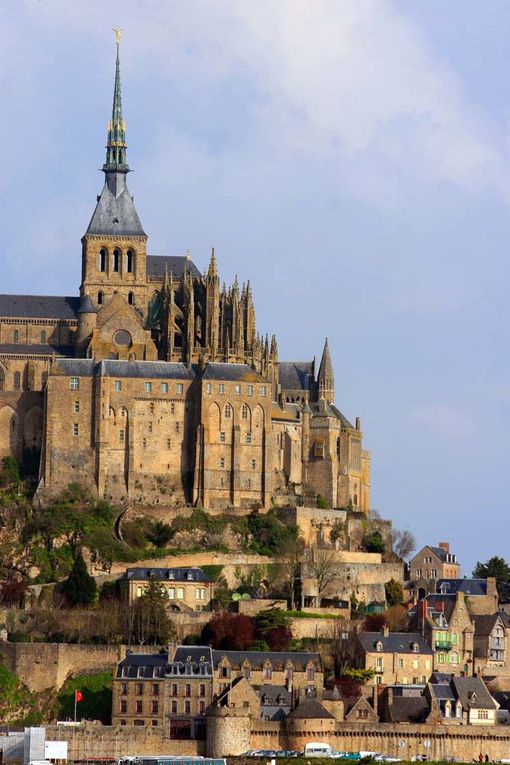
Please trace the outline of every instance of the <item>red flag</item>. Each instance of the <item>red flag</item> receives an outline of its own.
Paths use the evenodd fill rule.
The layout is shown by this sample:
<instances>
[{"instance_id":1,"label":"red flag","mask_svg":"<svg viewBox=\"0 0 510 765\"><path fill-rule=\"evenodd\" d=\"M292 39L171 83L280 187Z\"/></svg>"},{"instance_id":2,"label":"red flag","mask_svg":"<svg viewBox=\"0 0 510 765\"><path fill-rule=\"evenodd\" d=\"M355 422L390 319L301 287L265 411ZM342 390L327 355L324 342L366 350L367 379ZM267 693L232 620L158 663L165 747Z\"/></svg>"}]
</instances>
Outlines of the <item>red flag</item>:
<instances>
[{"instance_id":1,"label":"red flag","mask_svg":"<svg viewBox=\"0 0 510 765\"><path fill-rule=\"evenodd\" d=\"M79 702L83 700L83 696L81 692L82 691L76 690L75 693L75 702Z\"/></svg>"}]
</instances>

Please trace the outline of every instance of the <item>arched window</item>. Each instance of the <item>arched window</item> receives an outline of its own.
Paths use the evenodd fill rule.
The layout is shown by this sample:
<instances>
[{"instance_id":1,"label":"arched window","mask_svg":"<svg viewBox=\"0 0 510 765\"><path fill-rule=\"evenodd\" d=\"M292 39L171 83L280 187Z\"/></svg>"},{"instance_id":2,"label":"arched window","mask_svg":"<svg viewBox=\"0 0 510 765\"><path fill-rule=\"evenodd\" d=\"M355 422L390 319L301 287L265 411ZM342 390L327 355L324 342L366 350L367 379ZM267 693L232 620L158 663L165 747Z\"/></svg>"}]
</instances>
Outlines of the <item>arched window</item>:
<instances>
[{"instance_id":1,"label":"arched window","mask_svg":"<svg viewBox=\"0 0 510 765\"><path fill-rule=\"evenodd\" d=\"M14 329L13 332L13 341L14 343L18 343L19 341L19 331L16 329Z\"/></svg>"},{"instance_id":2,"label":"arched window","mask_svg":"<svg viewBox=\"0 0 510 765\"><path fill-rule=\"evenodd\" d=\"M20 390L21 388L21 375L19 371L14 372L14 390Z\"/></svg>"},{"instance_id":3,"label":"arched window","mask_svg":"<svg viewBox=\"0 0 510 765\"><path fill-rule=\"evenodd\" d=\"M134 270L134 252L131 248L127 251L126 260L126 272L131 274Z\"/></svg>"},{"instance_id":4,"label":"arched window","mask_svg":"<svg viewBox=\"0 0 510 765\"><path fill-rule=\"evenodd\" d=\"M42 330L40 334L40 340L41 344L46 344L47 340L47 336L46 331Z\"/></svg>"},{"instance_id":5,"label":"arched window","mask_svg":"<svg viewBox=\"0 0 510 765\"><path fill-rule=\"evenodd\" d=\"M113 271L115 272L119 272L120 270L121 256L121 252L120 250L116 248L113 252Z\"/></svg>"},{"instance_id":6,"label":"arched window","mask_svg":"<svg viewBox=\"0 0 510 765\"><path fill-rule=\"evenodd\" d=\"M245 404L242 405L241 414L243 419L247 419L248 417L248 406Z\"/></svg>"},{"instance_id":7,"label":"arched window","mask_svg":"<svg viewBox=\"0 0 510 765\"><path fill-rule=\"evenodd\" d=\"M97 297L97 301L98 305L103 305L104 297L104 295L102 291L99 291Z\"/></svg>"},{"instance_id":8,"label":"arched window","mask_svg":"<svg viewBox=\"0 0 510 765\"><path fill-rule=\"evenodd\" d=\"M134 294L133 292L129 292L128 295L128 302L130 305L134 305Z\"/></svg>"},{"instance_id":9,"label":"arched window","mask_svg":"<svg viewBox=\"0 0 510 765\"><path fill-rule=\"evenodd\" d=\"M99 271L102 272L106 272L107 268L107 261L108 253L106 249L105 248L101 248L99 255Z\"/></svg>"},{"instance_id":10,"label":"arched window","mask_svg":"<svg viewBox=\"0 0 510 765\"><path fill-rule=\"evenodd\" d=\"M230 404L228 403L227 403L224 408L224 415L226 419L231 419L232 415L232 408Z\"/></svg>"},{"instance_id":11,"label":"arched window","mask_svg":"<svg viewBox=\"0 0 510 765\"><path fill-rule=\"evenodd\" d=\"M337 457L340 457L340 451L341 445L340 438L337 438L337 446L336 444Z\"/></svg>"},{"instance_id":12,"label":"arched window","mask_svg":"<svg viewBox=\"0 0 510 765\"><path fill-rule=\"evenodd\" d=\"M5 375L4 371L0 366L0 391L3 391L5 388Z\"/></svg>"}]
</instances>

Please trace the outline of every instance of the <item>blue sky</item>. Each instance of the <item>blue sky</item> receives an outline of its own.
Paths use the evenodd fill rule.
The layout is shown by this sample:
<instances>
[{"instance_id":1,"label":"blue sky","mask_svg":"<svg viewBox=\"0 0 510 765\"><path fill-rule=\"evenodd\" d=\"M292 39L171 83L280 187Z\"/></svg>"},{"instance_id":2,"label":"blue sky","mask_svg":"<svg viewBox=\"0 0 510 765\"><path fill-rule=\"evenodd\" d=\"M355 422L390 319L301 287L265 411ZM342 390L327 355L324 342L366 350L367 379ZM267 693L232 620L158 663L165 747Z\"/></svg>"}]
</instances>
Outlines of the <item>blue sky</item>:
<instances>
[{"instance_id":1,"label":"blue sky","mask_svg":"<svg viewBox=\"0 0 510 765\"><path fill-rule=\"evenodd\" d=\"M372 453L373 506L400 527L410 527L421 544L449 540L467 573L476 561L497 554L507 557L510 407L509 313L510 97L510 4L505 0L278 0L180 0L98 1L4 0L0 9L0 91L2 95L0 201L1 291L76 295L80 279L80 243L99 191L114 72L113 26L123 27L122 58L123 98L132 174L128 180L153 254L184 254L188 247L199 268L206 266L211 246L215 246L223 278L251 279L260 330L278 334L281 359L305 359L320 354L325 334L329 337L336 375L336 402L350 419L360 414L366 442Z\"/></svg>"}]
</instances>

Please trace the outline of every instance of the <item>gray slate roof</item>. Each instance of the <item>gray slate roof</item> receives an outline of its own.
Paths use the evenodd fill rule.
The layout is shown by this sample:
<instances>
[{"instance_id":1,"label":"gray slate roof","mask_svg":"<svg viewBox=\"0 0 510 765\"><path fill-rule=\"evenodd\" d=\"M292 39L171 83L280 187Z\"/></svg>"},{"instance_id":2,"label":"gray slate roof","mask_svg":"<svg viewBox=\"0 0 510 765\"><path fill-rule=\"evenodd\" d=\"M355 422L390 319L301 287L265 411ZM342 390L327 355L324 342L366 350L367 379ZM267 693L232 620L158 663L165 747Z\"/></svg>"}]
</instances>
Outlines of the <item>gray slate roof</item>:
<instances>
[{"instance_id":1,"label":"gray slate roof","mask_svg":"<svg viewBox=\"0 0 510 765\"><path fill-rule=\"evenodd\" d=\"M320 702L313 698L306 698L288 715L288 719L334 719L333 715L327 710L325 708Z\"/></svg>"},{"instance_id":2,"label":"gray slate roof","mask_svg":"<svg viewBox=\"0 0 510 765\"><path fill-rule=\"evenodd\" d=\"M241 667L244 661L248 661L252 667L262 667L268 660L274 668L279 667L284 668L287 662L292 662L294 669L304 669L309 662L314 662L316 666L320 666L320 657L318 653L298 652L283 652L243 651L213 650L213 658L214 666L217 667L222 658L226 658L235 666Z\"/></svg>"},{"instance_id":3,"label":"gray slate roof","mask_svg":"<svg viewBox=\"0 0 510 765\"><path fill-rule=\"evenodd\" d=\"M161 654L128 654L123 661L118 664L117 671L117 678L133 679L139 677L144 678L163 677L166 671L168 660L168 656L165 652Z\"/></svg>"},{"instance_id":4,"label":"gray slate roof","mask_svg":"<svg viewBox=\"0 0 510 765\"><path fill-rule=\"evenodd\" d=\"M125 573L124 578L136 581L149 581L152 577L162 581L173 581L182 582L186 581L203 582L207 583L212 582L200 568L192 567L187 568L183 567L169 568L143 568L128 568Z\"/></svg>"},{"instance_id":5,"label":"gray slate roof","mask_svg":"<svg viewBox=\"0 0 510 765\"><path fill-rule=\"evenodd\" d=\"M200 666L207 665L210 669L212 666L212 652L210 646L177 646L175 654L172 663L193 664L196 666Z\"/></svg>"},{"instance_id":6,"label":"gray slate roof","mask_svg":"<svg viewBox=\"0 0 510 765\"><path fill-rule=\"evenodd\" d=\"M429 706L426 698L422 696L415 697L407 696L395 696L392 703L388 705L388 710L389 722L416 723L421 723L425 721L429 713Z\"/></svg>"},{"instance_id":7,"label":"gray slate roof","mask_svg":"<svg viewBox=\"0 0 510 765\"><path fill-rule=\"evenodd\" d=\"M145 237L146 236L135 208L133 199L126 185L117 196L110 190L107 179L100 195L95 209L85 235L101 235L114 236L119 235Z\"/></svg>"},{"instance_id":8,"label":"gray slate roof","mask_svg":"<svg viewBox=\"0 0 510 765\"><path fill-rule=\"evenodd\" d=\"M482 679L478 677L453 677L451 683L453 685L456 695L460 700L464 709L474 708L481 709L496 709L496 704L486 687Z\"/></svg>"},{"instance_id":9,"label":"gray slate roof","mask_svg":"<svg viewBox=\"0 0 510 765\"><path fill-rule=\"evenodd\" d=\"M147 256L147 277L163 277L166 270L177 278L181 277L186 267L194 277L200 278L201 274L198 268L190 259L183 256Z\"/></svg>"},{"instance_id":10,"label":"gray slate roof","mask_svg":"<svg viewBox=\"0 0 510 765\"><path fill-rule=\"evenodd\" d=\"M203 374L203 379L212 380L223 380L228 381L245 380L248 375L254 381L265 382L264 378L246 364L234 364L230 363L208 362Z\"/></svg>"},{"instance_id":11,"label":"gray slate roof","mask_svg":"<svg viewBox=\"0 0 510 765\"><path fill-rule=\"evenodd\" d=\"M442 579L438 580L436 589L438 593L441 593L444 585L446 593L454 594L458 592L463 592L468 595L477 596L487 595L487 584L485 579L462 578L460 579Z\"/></svg>"},{"instance_id":12,"label":"gray slate roof","mask_svg":"<svg viewBox=\"0 0 510 765\"><path fill-rule=\"evenodd\" d=\"M74 357L74 346L57 346L46 344L25 344L19 343L17 344L0 344L0 354L23 354L47 356L53 356Z\"/></svg>"},{"instance_id":13,"label":"gray slate roof","mask_svg":"<svg viewBox=\"0 0 510 765\"><path fill-rule=\"evenodd\" d=\"M0 294L0 317L13 318L18 317L22 318L61 319L76 319L78 310L80 306L80 297L23 295Z\"/></svg>"},{"instance_id":14,"label":"gray slate roof","mask_svg":"<svg viewBox=\"0 0 510 765\"><path fill-rule=\"evenodd\" d=\"M279 362L278 366L279 374L279 382L283 391L288 390L309 390L314 382L313 371L314 373L314 361L309 362L291 361L289 362Z\"/></svg>"},{"instance_id":15,"label":"gray slate roof","mask_svg":"<svg viewBox=\"0 0 510 765\"><path fill-rule=\"evenodd\" d=\"M56 361L54 369L65 375L91 377L97 375L120 378L159 378L164 380L169 379L195 379L197 367L193 365L189 368L184 364L179 362L147 361L104 360L96 363L93 359L64 359Z\"/></svg>"},{"instance_id":16,"label":"gray slate roof","mask_svg":"<svg viewBox=\"0 0 510 765\"><path fill-rule=\"evenodd\" d=\"M380 641L383 647L382 653L413 653L412 644L417 642L418 646L418 653L432 655L433 651L424 639L419 633L402 633L390 632L386 637L380 632L360 632L358 636L359 641L363 649L367 652L372 653L376 652L376 644Z\"/></svg>"}]
</instances>

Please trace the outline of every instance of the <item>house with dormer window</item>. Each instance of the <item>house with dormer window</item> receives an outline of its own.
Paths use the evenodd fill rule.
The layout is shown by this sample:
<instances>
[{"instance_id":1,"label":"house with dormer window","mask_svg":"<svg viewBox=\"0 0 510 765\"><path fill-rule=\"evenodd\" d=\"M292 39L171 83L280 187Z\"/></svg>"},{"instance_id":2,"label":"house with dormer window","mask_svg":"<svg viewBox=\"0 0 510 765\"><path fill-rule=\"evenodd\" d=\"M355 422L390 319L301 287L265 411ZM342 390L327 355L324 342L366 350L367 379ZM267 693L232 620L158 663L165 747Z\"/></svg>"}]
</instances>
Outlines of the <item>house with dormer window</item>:
<instances>
[{"instance_id":1,"label":"house with dormer window","mask_svg":"<svg viewBox=\"0 0 510 765\"><path fill-rule=\"evenodd\" d=\"M491 695L482 679L477 677L458 677L446 674L434 673L425 691L425 696L429 702L432 712L441 724L496 725L498 704Z\"/></svg>"},{"instance_id":2,"label":"house with dormer window","mask_svg":"<svg viewBox=\"0 0 510 765\"><path fill-rule=\"evenodd\" d=\"M356 664L359 669L373 670L373 678L367 682L374 685L403 684L426 685L433 668L433 653L429 645L419 633L391 633L385 626L380 633L368 632L361 632L357 635L356 658Z\"/></svg>"},{"instance_id":3,"label":"house with dormer window","mask_svg":"<svg viewBox=\"0 0 510 765\"><path fill-rule=\"evenodd\" d=\"M502 612L497 612L490 615L478 615L473 617L474 627L474 658L475 670L477 674L490 674L494 669L507 667L509 662L508 647L508 642L510 638L510 623L507 615Z\"/></svg>"},{"instance_id":4,"label":"house with dormer window","mask_svg":"<svg viewBox=\"0 0 510 765\"><path fill-rule=\"evenodd\" d=\"M157 580L163 587L167 595L169 611L182 612L210 610L210 603L214 595L214 584L201 568L193 567L186 567L164 568L157 567L149 568L140 568L128 568L119 581L120 593L125 602L131 605L144 594L151 579Z\"/></svg>"}]
</instances>

